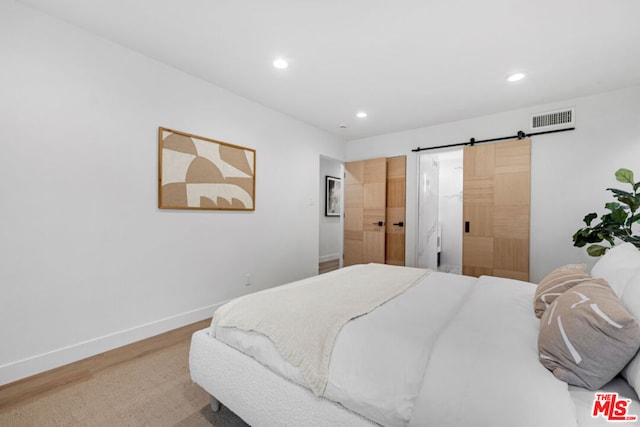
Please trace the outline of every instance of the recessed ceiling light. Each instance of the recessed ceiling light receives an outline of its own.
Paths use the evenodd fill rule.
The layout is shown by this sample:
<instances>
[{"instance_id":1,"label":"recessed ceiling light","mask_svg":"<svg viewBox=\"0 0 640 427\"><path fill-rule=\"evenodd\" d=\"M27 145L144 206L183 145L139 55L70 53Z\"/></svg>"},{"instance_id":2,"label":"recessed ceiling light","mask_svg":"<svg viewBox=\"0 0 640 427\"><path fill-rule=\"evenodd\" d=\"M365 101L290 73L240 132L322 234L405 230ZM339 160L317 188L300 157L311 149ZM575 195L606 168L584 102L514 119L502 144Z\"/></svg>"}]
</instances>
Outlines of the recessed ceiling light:
<instances>
[{"instance_id":1,"label":"recessed ceiling light","mask_svg":"<svg viewBox=\"0 0 640 427\"><path fill-rule=\"evenodd\" d=\"M273 65L274 67L279 69L283 69L287 68L289 64L288 63L285 59L281 58L278 58L273 61Z\"/></svg>"},{"instance_id":2,"label":"recessed ceiling light","mask_svg":"<svg viewBox=\"0 0 640 427\"><path fill-rule=\"evenodd\" d=\"M365 118L369 115L366 112L362 111L361 111L356 114L356 116L359 118Z\"/></svg>"},{"instance_id":3,"label":"recessed ceiling light","mask_svg":"<svg viewBox=\"0 0 640 427\"><path fill-rule=\"evenodd\" d=\"M525 78L526 75L524 73L520 72L516 72L507 76L507 81L512 83L515 82L519 81Z\"/></svg>"}]
</instances>

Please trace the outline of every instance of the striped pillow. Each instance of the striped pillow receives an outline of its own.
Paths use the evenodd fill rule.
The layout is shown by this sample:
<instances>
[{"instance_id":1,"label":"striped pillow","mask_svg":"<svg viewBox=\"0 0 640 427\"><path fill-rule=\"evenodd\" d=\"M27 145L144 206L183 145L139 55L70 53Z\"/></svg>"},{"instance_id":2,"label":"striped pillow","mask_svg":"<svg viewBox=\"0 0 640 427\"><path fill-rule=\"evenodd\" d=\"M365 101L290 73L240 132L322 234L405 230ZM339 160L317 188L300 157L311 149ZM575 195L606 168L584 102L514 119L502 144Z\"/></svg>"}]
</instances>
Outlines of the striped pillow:
<instances>
[{"instance_id":1,"label":"striped pillow","mask_svg":"<svg viewBox=\"0 0 640 427\"><path fill-rule=\"evenodd\" d=\"M567 290L578 284L591 280L591 276L587 273L585 264L568 264L554 270L545 277L539 284L535 292L534 309L537 318L541 318L546 309L556 298Z\"/></svg>"},{"instance_id":2,"label":"striped pillow","mask_svg":"<svg viewBox=\"0 0 640 427\"><path fill-rule=\"evenodd\" d=\"M540 362L558 378L568 383L594 390L599 388L615 377L634 356L640 347L640 327L633 315L628 312L609 285L592 282L586 282L575 286L558 297L541 318L538 345Z\"/></svg>"}]
</instances>

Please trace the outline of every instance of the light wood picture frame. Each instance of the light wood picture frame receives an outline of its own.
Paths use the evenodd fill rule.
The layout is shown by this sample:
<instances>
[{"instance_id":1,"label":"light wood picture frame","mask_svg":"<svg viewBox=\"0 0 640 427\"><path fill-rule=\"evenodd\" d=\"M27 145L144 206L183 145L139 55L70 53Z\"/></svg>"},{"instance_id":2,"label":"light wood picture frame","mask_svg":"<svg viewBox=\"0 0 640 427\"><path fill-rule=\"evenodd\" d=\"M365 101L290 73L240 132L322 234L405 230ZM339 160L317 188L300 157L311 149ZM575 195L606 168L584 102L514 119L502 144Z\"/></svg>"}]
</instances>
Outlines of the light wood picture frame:
<instances>
[{"instance_id":1,"label":"light wood picture frame","mask_svg":"<svg viewBox=\"0 0 640 427\"><path fill-rule=\"evenodd\" d=\"M159 152L158 203L159 209L231 210L255 211L256 157L255 150L159 126L158 136Z\"/></svg>"}]
</instances>

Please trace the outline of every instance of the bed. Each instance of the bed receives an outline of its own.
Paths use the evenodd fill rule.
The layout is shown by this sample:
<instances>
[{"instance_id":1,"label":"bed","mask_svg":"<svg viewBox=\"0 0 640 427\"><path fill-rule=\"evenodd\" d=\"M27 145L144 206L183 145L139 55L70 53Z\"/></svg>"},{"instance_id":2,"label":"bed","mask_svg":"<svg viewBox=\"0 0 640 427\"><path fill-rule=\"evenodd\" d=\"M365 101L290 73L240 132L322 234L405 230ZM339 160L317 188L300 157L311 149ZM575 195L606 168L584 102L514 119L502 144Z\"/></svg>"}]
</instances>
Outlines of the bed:
<instances>
[{"instance_id":1,"label":"bed","mask_svg":"<svg viewBox=\"0 0 640 427\"><path fill-rule=\"evenodd\" d=\"M210 327L193 334L189 359L191 378L211 395L214 411L219 401L252 426L549 426L568 427L572 426L639 425L640 405L636 391L640 385L640 328L636 319L640 316L640 251L628 243L610 250L588 273L584 265L560 266L538 284L488 276L477 278L421 269L370 264L349 267L239 298L217 309Z\"/></svg>"}]
</instances>

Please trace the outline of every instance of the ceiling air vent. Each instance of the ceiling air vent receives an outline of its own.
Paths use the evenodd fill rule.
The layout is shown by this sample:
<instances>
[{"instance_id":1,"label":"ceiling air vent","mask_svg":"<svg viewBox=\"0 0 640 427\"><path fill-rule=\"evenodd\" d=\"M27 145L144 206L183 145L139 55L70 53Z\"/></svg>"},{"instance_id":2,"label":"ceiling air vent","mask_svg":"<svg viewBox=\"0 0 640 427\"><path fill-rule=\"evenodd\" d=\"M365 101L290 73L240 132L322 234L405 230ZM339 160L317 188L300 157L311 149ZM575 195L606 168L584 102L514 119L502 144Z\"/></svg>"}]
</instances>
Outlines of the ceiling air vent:
<instances>
[{"instance_id":1,"label":"ceiling air vent","mask_svg":"<svg viewBox=\"0 0 640 427\"><path fill-rule=\"evenodd\" d=\"M575 126L575 108L568 108L561 110L548 112L532 115L531 120L531 129L540 131L556 129Z\"/></svg>"}]
</instances>

